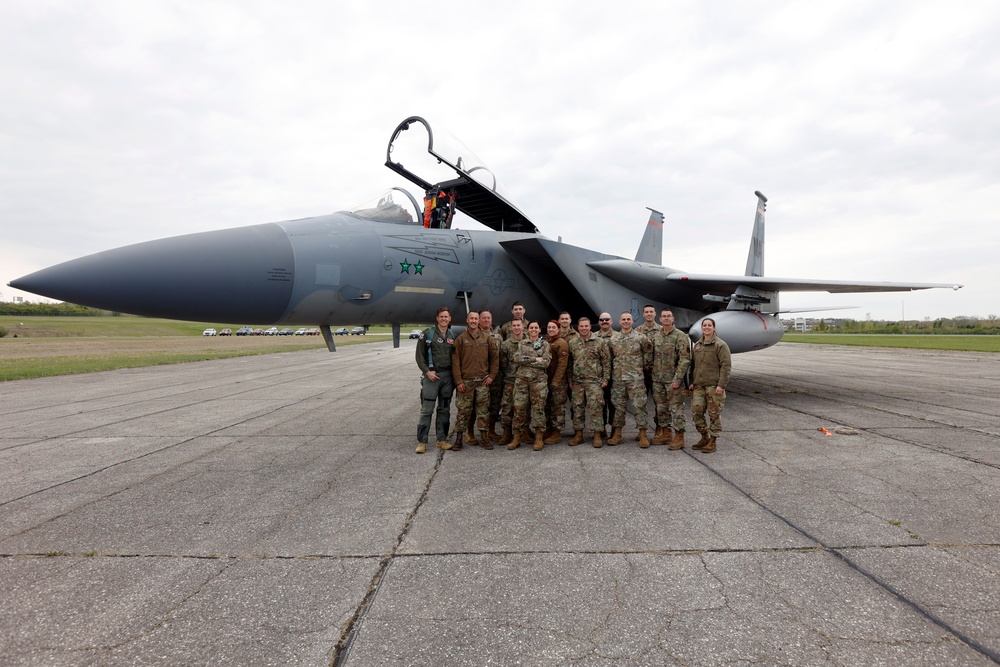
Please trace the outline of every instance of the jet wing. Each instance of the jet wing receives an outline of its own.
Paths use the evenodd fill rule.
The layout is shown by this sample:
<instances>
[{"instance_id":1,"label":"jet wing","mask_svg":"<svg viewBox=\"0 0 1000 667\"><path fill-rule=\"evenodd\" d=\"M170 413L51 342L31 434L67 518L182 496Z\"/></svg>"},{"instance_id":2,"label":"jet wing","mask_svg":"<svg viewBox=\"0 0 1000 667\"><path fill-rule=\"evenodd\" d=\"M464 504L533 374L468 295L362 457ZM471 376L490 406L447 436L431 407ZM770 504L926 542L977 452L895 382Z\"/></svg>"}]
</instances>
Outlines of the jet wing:
<instances>
[{"instance_id":1,"label":"jet wing","mask_svg":"<svg viewBox=\"0 0 1000 667\"><path fill-rule=\"evenodd\" d=\"M587 261L588 266L633 291L650 299L690 308L704 308L707 302L724 303L763 304L771 301L770 294L786 291L806 291L843 293L910 291L937 288L959 289L963 285L932 283L869 282L776 278L761 276L708 274L690 273L671 268L619 258Z\"/></svg>"},{"instance_id":2,"label":"jet wing","mask_svg":"<svg viewBox=\"0 0 1000 667\"><path fill-rule=\"evenodd\" d=\"M666 276L666 281L671 284L685 286L691 289L722 296L731 294L741 285L760 290L771 291L821 291L833 293L894 292L941 288L960 289L962 285L935 283L871 282L777 278L758 276L740 276L673 272Z\"/></svg>"}]
</instances>

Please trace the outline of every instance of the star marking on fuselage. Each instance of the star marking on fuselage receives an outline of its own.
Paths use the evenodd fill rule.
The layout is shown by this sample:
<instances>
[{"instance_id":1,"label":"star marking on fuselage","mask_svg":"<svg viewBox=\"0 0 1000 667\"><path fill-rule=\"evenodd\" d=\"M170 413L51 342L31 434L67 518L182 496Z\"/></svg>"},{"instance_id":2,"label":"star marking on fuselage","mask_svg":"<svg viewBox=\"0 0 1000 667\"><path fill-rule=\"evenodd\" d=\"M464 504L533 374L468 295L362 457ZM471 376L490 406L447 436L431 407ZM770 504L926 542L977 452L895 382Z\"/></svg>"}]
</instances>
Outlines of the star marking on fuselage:
<instances>
[{"instance_id":1,"label":"star marking on fuselage","mask_svg":"<svg viewBox=\"0 0 1000 667\"><path fill-rule=\"evenodd\" d=\"M499 295L506 289L514 286L514 280L508 277L506 273L503 269L497 269L493 274L482 279L481 284L488 286L492 294Z\"/></svg>"},{"instance_id":2,"label":"star marking on fuselage","mask_svg":"<svg viewBox=\"0 0 1000 667\"><path fill-rule=\"evenodd\" d=\"M415 274L421 274L422 276L422 271L424 267L424 265L420 263L419 259L416 264L412 265L414 266Z\"/></svg>"},{"instance_id":3,"label":"star marking on fuselage","mask_svg":"<svg viewBox=\"0 0 1000 667\"><path fill-rule=\"evenodd\" d=\"M401 267L401 273L409 273L409 271L411 264L407 261L409 260L405 259L400 263Z\"/></svg>"}]
</instances>

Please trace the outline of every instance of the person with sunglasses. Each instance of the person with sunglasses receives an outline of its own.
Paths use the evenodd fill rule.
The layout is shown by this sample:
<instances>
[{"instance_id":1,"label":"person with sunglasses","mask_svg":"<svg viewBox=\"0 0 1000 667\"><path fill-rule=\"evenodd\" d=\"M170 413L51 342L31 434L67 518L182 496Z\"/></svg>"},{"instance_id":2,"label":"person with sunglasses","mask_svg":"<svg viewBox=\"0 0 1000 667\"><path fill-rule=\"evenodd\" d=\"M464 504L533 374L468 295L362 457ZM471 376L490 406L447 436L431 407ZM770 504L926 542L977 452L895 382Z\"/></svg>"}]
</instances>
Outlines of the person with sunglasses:
<instances>
[{"instance_id":1,"label":"person with sunglasses","mask_svg":"<svg viewBox=\"0 0 1000 667\"><path fill-rule=\"evenodd\" d=\"M612 327L612 318L608 312L602 312L598 317L598 329L594 335L598 338L609 344L612 338L619 334ZM607 428L610 429L613 422L615 412L611 397L613 378L609 375L608 381L604 388L604 398L603 421ZM605 431L605 438L610 438L610 432Z\"/></svg>"}]
</instances>

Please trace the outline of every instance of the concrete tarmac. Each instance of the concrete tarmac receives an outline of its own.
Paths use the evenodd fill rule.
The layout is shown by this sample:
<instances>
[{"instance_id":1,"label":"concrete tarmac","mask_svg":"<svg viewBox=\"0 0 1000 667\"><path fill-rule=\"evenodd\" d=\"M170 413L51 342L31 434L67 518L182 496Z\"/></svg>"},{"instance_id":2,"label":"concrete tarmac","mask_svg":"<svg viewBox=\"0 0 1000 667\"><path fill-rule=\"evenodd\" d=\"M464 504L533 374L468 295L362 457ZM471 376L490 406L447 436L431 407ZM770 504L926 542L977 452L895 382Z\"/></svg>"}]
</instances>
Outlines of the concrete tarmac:
<instances>
[{"instance_id":1,"label":"concrete tarmac","mask_svg":"<svg viewBox=\"0 0 1000 667\"><path fill-rule=\"evenodd\" d=\"M736 355L718 452L706 455L686 450L638 449L630 423L626 445L499 449L414 454L419 376L408 341L397 351L386 343L108 372L0 384L0 665L987 665L1000 663L1000 355L781 344L764 352Z\"/></svg>"}]
</instances>

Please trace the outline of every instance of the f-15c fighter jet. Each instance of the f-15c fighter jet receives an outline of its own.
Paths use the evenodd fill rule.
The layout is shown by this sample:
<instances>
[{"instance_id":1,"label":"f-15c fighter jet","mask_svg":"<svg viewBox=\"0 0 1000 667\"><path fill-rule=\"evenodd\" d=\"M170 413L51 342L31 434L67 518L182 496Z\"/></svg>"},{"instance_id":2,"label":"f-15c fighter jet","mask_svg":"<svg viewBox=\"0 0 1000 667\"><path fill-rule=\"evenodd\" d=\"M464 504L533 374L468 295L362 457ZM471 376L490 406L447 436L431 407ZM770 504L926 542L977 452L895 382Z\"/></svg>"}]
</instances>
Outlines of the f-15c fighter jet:
<instances>
[{"instance_id":1,"label":"f-15c fighter jet","mask_svg":"<svg viewBox=\"0 0 1000 667\"><path fill-rule=\"evenodd\" d=\"M506 315L514 301L523 302L528 313L548 317L564 310L578 316L631 311L638 322L643 304L672 309L678 326L700 338L700 318L712 315L718 335L737 353L776 345L784 331L777 318L780 291L885 292L961 286L946 284L783 279L764 276L764 223L767 198L759 192L745 275L719 275L684 271L661 265L662 215L653 209L638 255L632 260L547 239L512 200L490 170L459 142L450 143L419 116L400 122L389 139L386 166L423 189L422 202L401 188L394 188L368 206L311 218L184 235L122 247L69 261L14 280L11 287L77 304L153 317L238 324L320 325L331 351L334 347L330 326L392 324L396 346L401 324L428 321L440 305L448 305L459 322L465 309L486 309ZM397 145L418 141L419 153L443 178L426 180L397 158ZM483 224L489 230L464 230L452 225L458 211Z\"/></svg>"}]
</instances>

